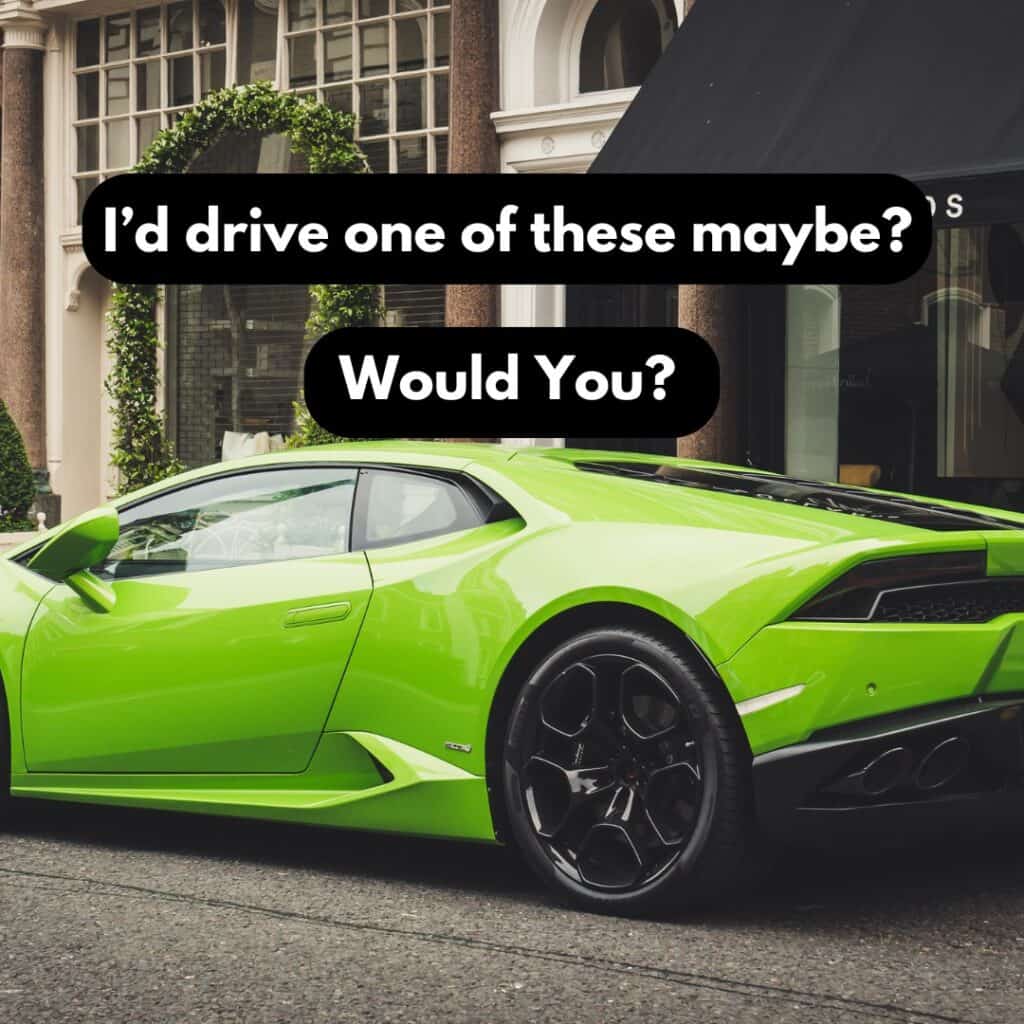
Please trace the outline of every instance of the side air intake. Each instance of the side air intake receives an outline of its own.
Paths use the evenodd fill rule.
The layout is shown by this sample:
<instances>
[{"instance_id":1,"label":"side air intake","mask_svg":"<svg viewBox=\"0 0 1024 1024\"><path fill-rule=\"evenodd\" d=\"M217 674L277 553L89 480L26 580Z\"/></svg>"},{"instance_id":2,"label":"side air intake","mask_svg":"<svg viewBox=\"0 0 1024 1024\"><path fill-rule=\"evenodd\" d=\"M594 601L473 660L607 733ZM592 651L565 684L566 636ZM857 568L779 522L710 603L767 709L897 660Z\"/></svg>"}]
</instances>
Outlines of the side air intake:
<instances>
[{"instance_id":1,"label":"side air intake","mask_svg":"<svg viewBox=\"0 0 1024 1024\"><path fill-rule=\"evenodd\" d=\"M798 621L879 622L896 623L985 623L1003 614L1024 612L1024 577L986 577L986 551L975 551L896 557L865 562L849 570L804 604L791 618Z\"/></svg>"}]
</instances>

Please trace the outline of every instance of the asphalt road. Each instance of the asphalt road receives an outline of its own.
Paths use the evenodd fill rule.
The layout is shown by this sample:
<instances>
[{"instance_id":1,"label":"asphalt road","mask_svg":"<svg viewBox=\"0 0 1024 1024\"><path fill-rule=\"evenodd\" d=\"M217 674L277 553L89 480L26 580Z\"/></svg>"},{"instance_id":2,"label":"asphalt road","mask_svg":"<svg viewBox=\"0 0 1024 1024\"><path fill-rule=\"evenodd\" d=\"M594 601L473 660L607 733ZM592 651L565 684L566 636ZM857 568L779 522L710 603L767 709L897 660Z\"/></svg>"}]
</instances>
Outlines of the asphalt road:
<instances>
[{"instance_id":1,"label":"asphalt road","mask_svg":"<svg viewBox=\"0 0 1024 1024\"><path fill-rule=\"evenodd\" d=\"M513 856L501 849L141 812L21 802L0 833L0 1021L36 1024L60 1021L217 1022L393 1021L466 1022L530 1021L735 1022L1019 1022L1024 1015L1024 831L964 831L883 851L842 841L829 849L805 845L791 851L754 894L731 906L681 920L639 922L575 913L553 906Z\"/></svg>"}]
</instances>

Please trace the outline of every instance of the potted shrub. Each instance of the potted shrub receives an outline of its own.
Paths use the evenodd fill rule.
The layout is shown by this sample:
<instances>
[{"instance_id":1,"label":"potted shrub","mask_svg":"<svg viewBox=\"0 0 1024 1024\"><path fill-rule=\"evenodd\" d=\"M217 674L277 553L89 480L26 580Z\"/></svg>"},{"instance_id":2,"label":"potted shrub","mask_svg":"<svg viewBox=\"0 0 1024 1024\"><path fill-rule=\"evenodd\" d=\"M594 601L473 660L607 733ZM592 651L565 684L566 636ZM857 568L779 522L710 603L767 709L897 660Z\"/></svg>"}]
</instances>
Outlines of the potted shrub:
<instances>
[{"instance_id":1,"label":"potted shrub","mask_svg":"<svg viewBox=\"0 0 1024 1024\"><path fill-rule=\"evenodd\" d=\"M30 531L36 526L28 517L29 509L36 497L35 483L22 438L4 403L0 399L0 547L11 546L16 540L2 535Z\"/></svg>"}]
</instances>

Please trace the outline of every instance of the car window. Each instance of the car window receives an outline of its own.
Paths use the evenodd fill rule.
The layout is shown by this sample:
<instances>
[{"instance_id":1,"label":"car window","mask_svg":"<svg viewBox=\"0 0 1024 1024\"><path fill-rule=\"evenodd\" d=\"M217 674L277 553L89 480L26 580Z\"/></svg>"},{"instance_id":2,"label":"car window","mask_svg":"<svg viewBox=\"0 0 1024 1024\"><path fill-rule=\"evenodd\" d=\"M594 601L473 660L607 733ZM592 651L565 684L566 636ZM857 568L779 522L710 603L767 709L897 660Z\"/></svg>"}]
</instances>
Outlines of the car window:
<instances>
[{"instance_id":1,"label":"car window","mask_svg":"<svg viewBox=\"0 0 1024 1024\"><path fill-rule=\"evenodd\" d=\"M382 547L457 531L483 524L484 517L476 503L454 482L438 477L397 471L368 470L359 486L368 489L362 499L365 503L364 543L366 547Z\"/></svg>"},{"instance_id":2,"label":"car window","mask_svg":"<svg viewBox=\"0 0 1024 1024\"><path fill-rule=\"evenodd\" d=\"M337 467L313 468L300 467L230 475L184 487L144 502L120 513L120 537L100 571L116 577L199 570L320 556L347 551L357 470Z\"/></svg>"}]
</instances>

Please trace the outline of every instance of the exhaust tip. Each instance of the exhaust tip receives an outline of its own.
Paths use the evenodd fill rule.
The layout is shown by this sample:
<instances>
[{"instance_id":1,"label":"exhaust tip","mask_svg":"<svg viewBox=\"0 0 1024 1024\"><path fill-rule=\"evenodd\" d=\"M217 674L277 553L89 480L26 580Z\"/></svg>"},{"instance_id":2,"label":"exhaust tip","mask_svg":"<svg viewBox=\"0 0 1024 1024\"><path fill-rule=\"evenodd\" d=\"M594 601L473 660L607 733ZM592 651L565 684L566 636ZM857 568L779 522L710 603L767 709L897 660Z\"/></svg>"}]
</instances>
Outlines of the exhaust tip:
<instances>
[{"instance_id":1,"label":"exhaust tip","mask_svg":"<svg viewBox=\"0 0 1024 1024\"><path fill-rule=\"evenodd\" d=\"M940 788L952 781L967 767L970 751L970 744L962 737L949 737L939 743L926 754L918 767L914 782L921 791L932 791Z\"/></svg>"},{"instance_id":2,"label":"exhaust tip","mask_svg":"<svg viewBox=\"0 0 1024 1024\"><path fill-rule=\"evenodd\" d=\"M894 747L882 753L867 764L859 774L860 789L869 796L882 796L894 788L909 775L913 760L911 752L907 747Z\"/></svg>"}]
</instances>

